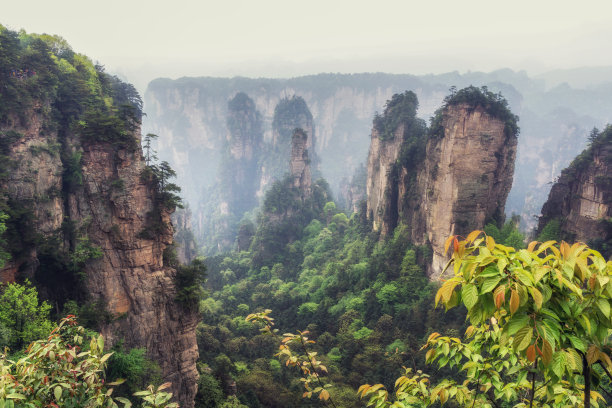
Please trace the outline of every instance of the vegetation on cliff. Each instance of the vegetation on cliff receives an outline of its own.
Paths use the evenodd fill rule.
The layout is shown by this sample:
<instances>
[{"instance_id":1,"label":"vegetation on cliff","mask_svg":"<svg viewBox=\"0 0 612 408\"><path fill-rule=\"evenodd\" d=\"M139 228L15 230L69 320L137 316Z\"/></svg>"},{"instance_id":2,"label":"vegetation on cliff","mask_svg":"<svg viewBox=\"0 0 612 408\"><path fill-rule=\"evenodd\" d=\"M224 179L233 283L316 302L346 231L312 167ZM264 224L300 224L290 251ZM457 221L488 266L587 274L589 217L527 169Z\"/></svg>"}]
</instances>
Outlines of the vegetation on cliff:
<instances>
[{"instance_id":1,"label":"vegetation on cliff","mask_svg":"<svg viewBox=\"0 0 612 408\"><path fill-rule=\"evenodd\" d=\"M612 177L609 172L612 167L612 126L608 125L602 132L594 128L590 134L588 147L575 158L567 168L562 171L560 176L552 188L547 201L542 208L542 215L539 220L538 232L542 238L552 236L567 240L581 239L599 251L608 259L612 255L612 220L611 216L612 196Z\"/></svg>"},{"instance_id":2,"label":"vegetation on cliff","mask_svg":"<svg viewBox=\"0 0 612 408\"><path fill-rule=\"evenodd\" d=\"M430 130L430 134L435 137L443 137L443 128L442 124L443 116L443 112L450 106L465 104L469 106L473 109L479 107L493 117L502 120L505 125L506 137L517 137L519 132L518 121L518 116L512 113L509 107L508 102L500 93L493 93L485 86L479 88L471 85L456 92L456 87L451 87L451 92L448 96L444 98L443 105L436 112L434 116L431 120Z\"/></svg>"}]
</instances>

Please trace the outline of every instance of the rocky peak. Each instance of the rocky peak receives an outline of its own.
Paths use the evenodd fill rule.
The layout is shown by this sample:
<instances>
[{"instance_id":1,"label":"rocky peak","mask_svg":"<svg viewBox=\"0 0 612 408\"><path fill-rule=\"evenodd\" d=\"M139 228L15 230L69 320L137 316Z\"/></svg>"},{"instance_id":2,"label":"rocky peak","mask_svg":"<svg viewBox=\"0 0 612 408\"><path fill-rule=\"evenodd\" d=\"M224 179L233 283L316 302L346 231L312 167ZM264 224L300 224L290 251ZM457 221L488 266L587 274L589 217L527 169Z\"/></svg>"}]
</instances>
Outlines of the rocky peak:
<instances>
[{"instance_id":1,"label":"rocky peak","mask_svg":"<svg viewBox=\"0 0 612 408\"><path fill-rule=\"evenodd\" d=\"M263 140L263 136L261 116L257 110L254 101L246 94L239 91L228 103L228 112L227 121L229 150L232 158L237 161L246 161L257 160L258 156Z\"/></svg>"},{"instance_id":2,"label":"rocky peak","mask_svg":"<svg viewBox=\"0 0 612 408\"><path fill-rule=\"evenodd\" d=\"M30 81L2 77L2 84L7 96L0 105L0 209L7 214L7 245L12 261L6 270L0 272L2 278L22 280L27 277L37 286L42 297L54 304L59 315L68 299L76 302L80 308L95 308L89 323L105 336L108 347L120 341L128 348L145 347L149 358L159 363L164 380L172 382L172 392L183 407L192 407L198 379L195 363L198 355L195 331L197 316L176 301L179 288L175 279L177 271L164 262L164 251L172 242L171 209L159 183L149 177L140 148L140 124L142 101L133 87L106 73L85 56L74 53L60 37L32 35L2 31L16 40L12 47L2 50L8 55L0 63L1 73L16 69L26 57L37 78Z\"/></svg>"},{"instance_id":3,"label":"rocky peak","mask_svg":"<svg viewBox=\"0 0 612 408\"><path fill-rule=\"evenodd\" d=\"M608 126L604 131L600 132L596 130L592 131L590 146L586 149L565 169L550 191L548 199L542 209L542 215L539 220L538 232L542 233L547 225L556 223L558 236L549 238L585 242L599 250L608 258L612 255L612 228L611 224L612 206L612 126Z\"/></svg>"},{"instance_id":4,"label":"rocky peak","mask_svg":"<svg viewBox=\"0 0 612 408\"><path fill-rule=\"evenodd\" d=\"M293 180L293 186L301 191L305 197L306 196L310 195L312 183L311 177L310 164L308 156L308 134L300 128L294 130L292 138L292 144L290 164L290 173Z\"/></svg>"},{"instance_id":5,"label":"rocky peak","mask_svg":"<svg viewBox=\"0 0 612 408\"><path fill-rule=\"evenodd\" d=\"M504 99L483 89L470 87L446 97L445 104L436 114L428 132L423 122L415 118L418 101L412 92L394 96L387 104L384 115L375 118L368 161L367 192L367 215L375 231L379 231L383 237L391 233L400 222L410 227L413 243L420 245L430 244L434 253L429 274L437 278L446 260L443 250L445 240L452 234L464 235L475 229L482 229L487 221L503 221L505 202L511 187L517 141L516 117L508 110Z\"/></svg>"},{"instance_id":6,"label":"rocky peak","mask_svg":"<svg viewBox=\"0 0 612 408\"><path fill-rule=\"evenodd\" d=\"M416 209L420 214L414 218L422 217L422 221L415 223L421 227L413 229L413 237L417 243L429 242L433 250L432 266L430 272L435 275L440 273L447 259L444 253L444 242L451 235L466 235L473 230L483 228L486 222L503 222L505 202L512 185L517 142L516 134L508 129L504 120L489 113L486 106L466 102L447 105L441 113L441 122L439 132L430 137L427 144L424 164L417 178L419 186L421 205Z\"/></svg>"}]
</instances>

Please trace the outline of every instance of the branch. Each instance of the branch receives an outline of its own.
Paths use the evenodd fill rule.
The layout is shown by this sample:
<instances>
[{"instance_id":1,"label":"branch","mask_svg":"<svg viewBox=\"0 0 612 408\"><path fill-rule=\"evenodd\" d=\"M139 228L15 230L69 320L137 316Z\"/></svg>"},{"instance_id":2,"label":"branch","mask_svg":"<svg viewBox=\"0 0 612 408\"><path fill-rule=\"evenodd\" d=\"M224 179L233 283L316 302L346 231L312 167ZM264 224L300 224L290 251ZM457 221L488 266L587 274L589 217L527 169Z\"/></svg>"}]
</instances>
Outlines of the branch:
<instances>
[{"instance_id":1,"label":"branch","mask_svg":"<svg viewBox=\"0 0 612 408\"><path fill-rule=\"evenodd\" d=\"M302 335L300 332L300 342L305 353L308 358L308 361L320 387L324 389L324 385L322 382L312 361L312 358L309 353L304 342L304 340ZM334 408L337 408L330 395L328 400Z\"/></svg>"},{"instance_id":2,"label":"branch","mask_svg":"<svg viewBox=\"0 0 612 408\"><path fill-rule=\"evenodd\" d=\"M612 380L612 375L601 361L597 361L597 363L601 366L608 377Z\"/></svg>"}]
</instances>

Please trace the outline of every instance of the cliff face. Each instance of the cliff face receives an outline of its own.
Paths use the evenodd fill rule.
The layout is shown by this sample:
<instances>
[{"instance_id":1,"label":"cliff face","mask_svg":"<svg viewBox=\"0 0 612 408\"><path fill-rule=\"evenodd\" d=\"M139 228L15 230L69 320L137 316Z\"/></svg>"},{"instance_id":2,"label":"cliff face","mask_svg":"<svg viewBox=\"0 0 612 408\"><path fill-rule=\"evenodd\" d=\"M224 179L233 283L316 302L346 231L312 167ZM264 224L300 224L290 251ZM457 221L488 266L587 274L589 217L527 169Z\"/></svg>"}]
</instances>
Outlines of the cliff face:
<instances>
[{"instance_id":1,"label":"cliff face","mask_svg":"<svg viewBox=\"0 0 612 408\"><path fill-rule=\"evenodd\" d=\"M375 118L367 170L367 215L375 231L380 231L382 237L391 234L399 222L408 226L413 242L418 245L430 245L434 253L429 274L435 278L442 270L447 258L443 253L444 242L451 235L465 235L475 229L482 229L486 222L503 220L505 203L511 187L517 143L516 119L498 97L485 91L470 87L448 97L445 106L436 115L426 137L424 124L415 117L417 103L416 96L410 92L394 96L387 104L384 115Z\"/></svg>"},{"instance_id":2,"label":"cliff face","mask_svg":"<svg viewBox=\"0 0 612 408\"><path fill-rule=\"evenodd\" d=\"M69 218L73 220L92 220L87 229L89 239L103 251L103 257L86 265L86 287L93 298L102 300L112 316L123 316L102 327L102 332L112 345L122 338L129 347L146 347L148 354L159 363L165 380L172 382L174 392L183 406L193 406L198 374L195 365L198 354L195 336L197 316L184 310L176 302L175 270L165 266L163 260L163 250L172 243L172 231L169 212L161 212L162 221L168 228L154 240L140 238L140 234L147 226L147 214L154 210L152 187L140 179L144 166L139 152L118 151L111 146L102 144L83 146L83 188L70 195L68 202ZM115 180L122 180L123 189L112 189Z\"/></svg>"},{"instance_id":3,"label":"cliff face","mask_svg":"<svg viewBox=\"0 0 612 408\"><path fill-rule=\"evenodd\" d=\"M612 238L612 230L610 226L610 219L612 212L612 128L608 126L604 131L597 135L593 134L591 146L578 156L567 169L563 170L558 180L552 187L547 201L543 206L538 228L540 233L551 220L559 223L560 238L570 241L581 241L594 246L609 257L612 253L608 243Z\"/></svg>"},{"instance_id":4,"label":"cliff face","mask_svg":"<svg viewBox=\"0 0 612 408\"><path fill-rule=\"evenodd\" d=\"M293 181L293 187L299 189L305 197L311 195L312 182L311 178L310 163L308 155L308 134L300 128L294 130L292 138L292 142L291 157L289 166L290 170L290 174Z\"/></svg>"},{"instance_id":5,"label":"cliff face","mask_svg":"<svg viewBox=\"0 0 612 408\"><path fill-rule=\"evenodd\" d=\"M6 249L12 260L0 273L2 280L30 280L59 315L81 310L81 321L102 332L110 346L121 340L127 348L145 347L149 357L159 363L164 379L172 382L175 397L184 407L192 407L198 376L195 364L198 355L195 334L197 316L175 301L179 289L175 281L176 271L164 264L163 252L172 242L171 208L174 196L163 187L174 187L146 171L139 140L142 102L134 87L104 72L103 67L72 51L61 37L11 32L0 25L0 38L3 56L0 61L0 212L6 214ZM28 75L9 75L10 72L28 72Z\"/></svg>"},{"instance_id":6,"label":"cliff face","mask_svg":"<svg viewBox=\"0 0 612 408\"><path fill-rule=\"evenodd\" d=\"M112 319L100 324L100 330L110 345L122 339L127 347L145 347L149 356L159 363L164 379L173 383L173 392L184 407L192 406L198 376L195 364L198 354L195 336L196 315L185 311L176 302L175 270L164 265L162 251L173 242L169 212L162 212L161 217L166 232L153 239L141 238L141 232L147 227L148 215L154 208L152 186L140 178L145 165L138 150L117 148L110 143L81 143L76 135L66 137L63 146L59 144L57 132L45 131L46 119L39 113L31 112L24 121L25 126L5 125L0 130L5 138L7 133L21 135L9 145L8 155L14 166L2 188L13 208L18 205L32 215L28 223L20 227L60 246L55 251L67 251L79 242L70 240L62 231L67 223L72 225L78 236L101 250L101 257L87 261L83 266L84 281L47 282L41 268L46 267L44 257L48 255L33 242L24 242L22 254L13 254L14 262L5 271L13 270L21 278L27 277L42 285L40 292L58 296L57 290L70 291L63 286L83 286L88 299L102 303ZM64 157L76 157L80 182L67 187L67 164L60 160L62 149Z\"/></svg>"},{"instance_id":7,"label":"cliff face","mask_svg":"<svg viewBox=\"0 0 612 408\"><path fill-rule=\"evenodd\" d=\"M414 218L422 218L424 222L414 223L413 238L418 243L430 242L433 250L431 273L439 274L448 258L443 254L445 240L452 235L466 235L473 230L482 229L487 221L503 221L505 203L512 184L517 142L516 135L506 131L504 121L491 115L481 106L473 106L464 103L448 106L442 114L443 137L432 137L428 140L424 165L417 178L422 202Z\"/></svg>"},{"instance_id":8,"label":"cliff face","mask_svg":"<svg viewBox=\"0 0 612 408\"><path fill-rule=\"evenodd\" d=\"M371 142L367 165L368 173L366 189L367 205L367 216L372 222L373 231L379 231L384 235L391 233L397 224L398 212L398 185L397 180L390 176L396 173L395 166L400 154L401 147L404 141L404 126L400 125L391 140L381 140L380 133L374 128L371 135Z\"/></svg>"}]
</instances>

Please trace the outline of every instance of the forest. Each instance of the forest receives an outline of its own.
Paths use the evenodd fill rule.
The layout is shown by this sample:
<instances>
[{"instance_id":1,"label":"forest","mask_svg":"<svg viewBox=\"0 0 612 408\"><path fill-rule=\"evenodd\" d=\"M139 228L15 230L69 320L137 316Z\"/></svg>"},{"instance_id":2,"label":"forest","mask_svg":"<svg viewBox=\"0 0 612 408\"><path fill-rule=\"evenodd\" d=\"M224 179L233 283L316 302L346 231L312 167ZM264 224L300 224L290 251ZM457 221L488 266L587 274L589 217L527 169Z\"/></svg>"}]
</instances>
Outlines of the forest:
<instances>
[{"instance_id":1,"label":"forest","mask_svg":"<svg viewBox=\"0 0 612 408\"><path fill-rule=\"evenodd\" d=\"M182 262L179 254L194 236L181 227L173 244L170 215L183 207L175 171L167 161L159 162L155 134L140 135L143 106L136 90L73 49L60 37L19 33L0 26L0 271L0 407L110 407L175 408L179 397L167 377L181 380L174 367L126 334L111 331L128 325L128 331L144 331L143 325L131 327L134 306L155 292L155 306L166 301L165 308L144 311L141 316L163 315L185 324L162 335L174 337L192 322L197 355L193 405L199 408L320 407L603 407L612 402L611 329L612 275L610 217L596 220L605 237L575 243L577 233L564 230L568 215L555 213L543 218L536 236L527 237L519 231L519 216L503 217L503 202L477 228L450 235L444 244L445 270L432 273L433 242L414 243L415 218L406 218L407 208L419 200L419 171L433 143L448 137L450 107L499 123L503 138L517 138L519 122L503 96L484 87L452 88L429 123L417 117L418 97L410 90L392 96L371 124L380 144L398 143L397 155L385 177L396 185L387 189L381 199L396 200L377 216L397 212L389 232L372 227L374 214L363 199L355 211L335 199L327 181L319 176L317 155L297 149L315 143L313 117L301 96L280 99L273 120L277 145L266 155L260 116L251 97L241 92L228 101L227 135L216 184L205 192L211 196L210 223L220 230L227 223L229 231L198 245L208 256L189 256L191 262ZM581 182L592 163L610 164L611 127L593 131L588 148L563 173L568 186ZM126 282L138 273L146 278L129 287L130 298L122 298L119 286L96 286L107 260ZM45 178L35 164L51 162L59 166L48 172L57 182L43 193L28 185ZM261 167L273 174L260 199L253 187ZM471 184L465 177L471 195L490 180L480 175ZM609 177L596 176L597 187L610 188ZM97 202L110 202L111 212L95 211ZM146 203L132 219L128 210L136 203ZM50 143L32 145L31 140L42 134ZM296 178L295 152L304 167ZM365 185L364 168L352 180ZM486 146L494 136L482 134L479 143ZM110 173L101 183L94 173ZM59 221L53 219L53 211L63 211ZM94 168L106 159L110 168ZM155 343L155 352L164 353L163 345ZM32 161L22 172L22 158ZM42 123L32 137L33 122ZM501 152L490 153L501 162Z\"/></svg>"}]
</instances>

